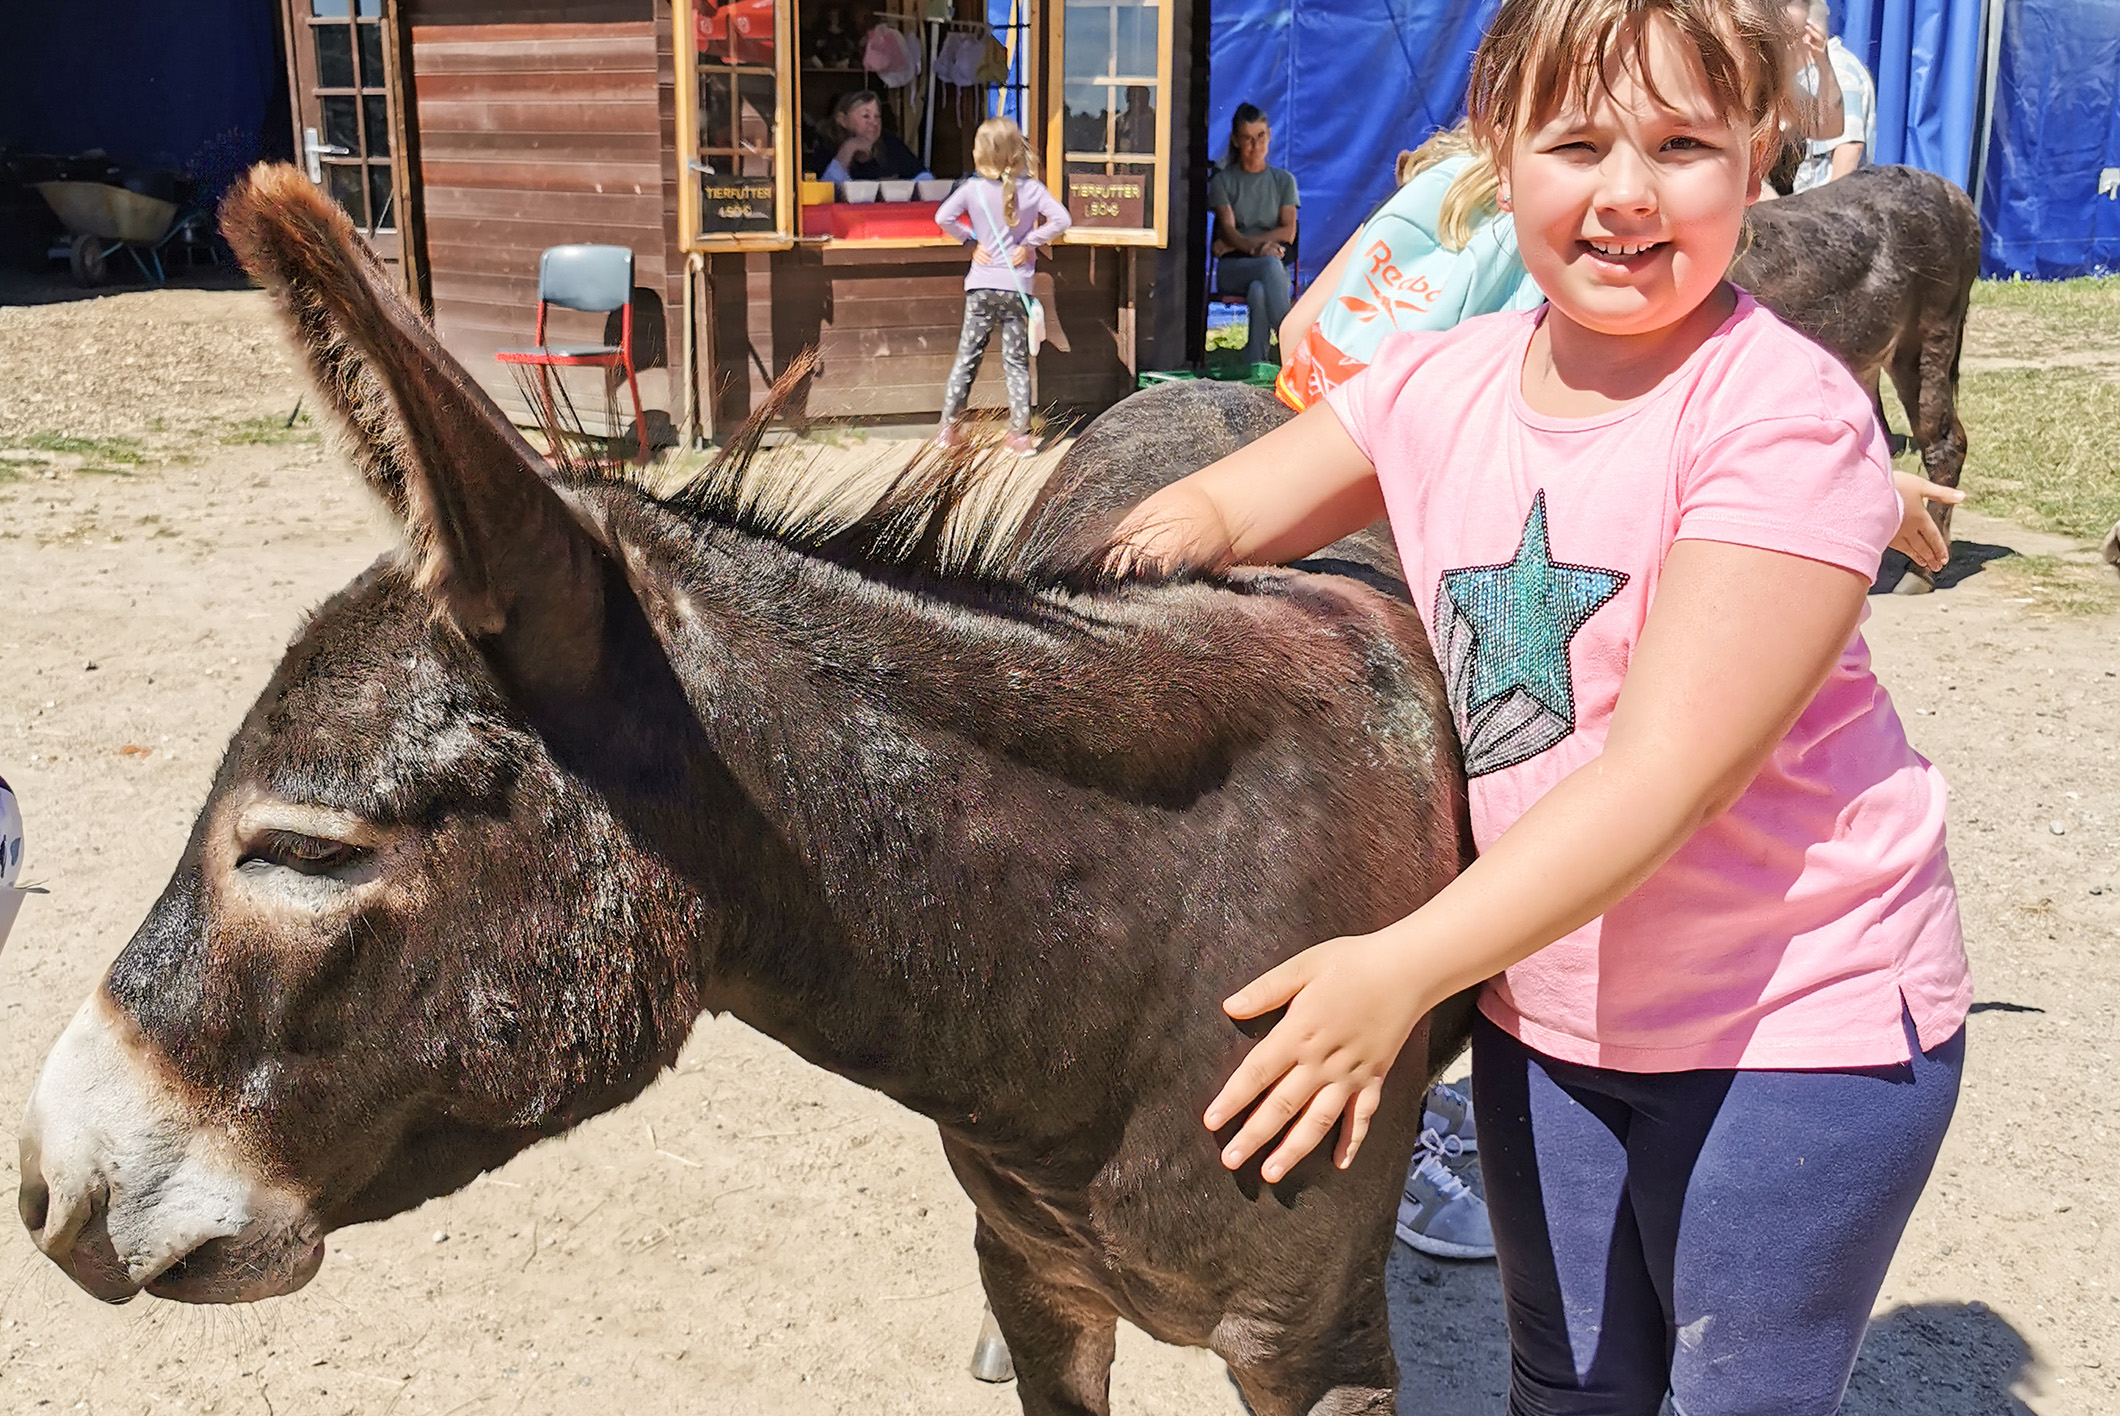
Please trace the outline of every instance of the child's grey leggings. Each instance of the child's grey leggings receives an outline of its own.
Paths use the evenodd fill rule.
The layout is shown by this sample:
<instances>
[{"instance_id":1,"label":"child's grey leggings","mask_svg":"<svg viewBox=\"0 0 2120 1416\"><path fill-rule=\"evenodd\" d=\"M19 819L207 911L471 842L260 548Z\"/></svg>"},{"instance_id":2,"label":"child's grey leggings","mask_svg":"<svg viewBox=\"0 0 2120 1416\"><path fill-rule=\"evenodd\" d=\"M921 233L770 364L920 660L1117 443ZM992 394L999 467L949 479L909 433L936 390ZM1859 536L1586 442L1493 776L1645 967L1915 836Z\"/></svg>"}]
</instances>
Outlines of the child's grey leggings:
<instances>
[{"instance_id":1,"label":"child's grey leggings","mask_svg":"<svg viewBox=\"0 0 2120 1416\"><path fill-rule=\"evenodd\" d=\"M990 337L998 323L1002 339L1002 359L1010 406L1010 432L1027 433L1030 422L1030 374L1028 358L1028 320L1023 296L1013 291L975 289L966 291L966 305L958 352L946 386L942 420L946 425L962 415Z\"/></svg>"},{"instance_id":2,"label":"child's grey leggings","mask_svg":"<svg viewBox=\"0 0 2120 1416\"><path fill-rule=\"evenodd\" d=\"M1838 1408L1888 1264L1933 1164L1955 1105L1964 1058L1965 1030L1922 1054L1908 1020L1909 1063L1856 1070L1623 1072L1562 1062L1530 1049L1481 1016L1475 1024L1473 1077L1480 1157L1499 1262L1511 1352L1510 1416L1656 1416L1667 1390L1681 1416L1828 1416Z\"/></svg>"}]
</instances>

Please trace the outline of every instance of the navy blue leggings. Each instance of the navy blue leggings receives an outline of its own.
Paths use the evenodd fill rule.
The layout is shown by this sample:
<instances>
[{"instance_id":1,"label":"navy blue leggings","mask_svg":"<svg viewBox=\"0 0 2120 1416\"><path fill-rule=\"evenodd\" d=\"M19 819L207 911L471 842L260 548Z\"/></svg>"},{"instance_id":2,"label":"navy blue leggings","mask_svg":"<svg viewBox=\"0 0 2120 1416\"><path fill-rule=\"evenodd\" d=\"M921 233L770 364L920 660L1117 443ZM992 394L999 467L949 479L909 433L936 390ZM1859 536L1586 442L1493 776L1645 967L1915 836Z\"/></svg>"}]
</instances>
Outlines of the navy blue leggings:
<instances>
[{"instance_id":1,"label":"navy blue leggings","mask_svg":"<svg viewBox=\"0 0 2120 1416\"><path fill-rule=\"evenodd\" d=\"M1655 1416L1668 1389L1681 1416L1828 1416L1837 1410L1891 1256L1930 1172L1956 1102L1963 1061L1965 1031L1903 1065L1847 1071L1691 1071L1645 1075L1567 1064L1529 1049L1481 1017L1475 1026L1473 1079L1481 1162L1501 1272L1512 1358L1511 1416Z\"/></svg>"}]
</instances>

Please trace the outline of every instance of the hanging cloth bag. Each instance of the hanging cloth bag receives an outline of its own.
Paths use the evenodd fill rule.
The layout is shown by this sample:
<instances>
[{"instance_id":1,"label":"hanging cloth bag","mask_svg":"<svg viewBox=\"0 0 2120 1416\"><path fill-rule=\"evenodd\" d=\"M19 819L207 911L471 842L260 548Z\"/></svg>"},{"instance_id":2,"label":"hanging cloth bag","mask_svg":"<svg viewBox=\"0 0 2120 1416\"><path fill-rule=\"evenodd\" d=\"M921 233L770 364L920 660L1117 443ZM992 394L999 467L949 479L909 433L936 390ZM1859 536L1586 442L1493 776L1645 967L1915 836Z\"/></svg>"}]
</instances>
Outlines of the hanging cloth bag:
<instances>
[{"instance_id":1,"label":"hanging cloth bag","mask_svg":"<svg viewBox=\"0 0 2120 1416\"><path fill-rule=\"evenodd\" d=\"M908 36L893 26L880 24L870 30L865 38L862 64L864 69L875 74L887 89L905 88L918 74L920 69L920 55Z\"/></svg>"},{"instance_id":2,"label":"hanging cloth bag","mask_svg":"<svg viewBox=\"0 0 2120 1416\"><path fill-rule=\"evenodd\" d=\"M980 84L979 71L982 49L979 38L971 33L956 30L944 39L934 65L935 76L939 81L961 88Z\"/></svg>"}]
</instances>

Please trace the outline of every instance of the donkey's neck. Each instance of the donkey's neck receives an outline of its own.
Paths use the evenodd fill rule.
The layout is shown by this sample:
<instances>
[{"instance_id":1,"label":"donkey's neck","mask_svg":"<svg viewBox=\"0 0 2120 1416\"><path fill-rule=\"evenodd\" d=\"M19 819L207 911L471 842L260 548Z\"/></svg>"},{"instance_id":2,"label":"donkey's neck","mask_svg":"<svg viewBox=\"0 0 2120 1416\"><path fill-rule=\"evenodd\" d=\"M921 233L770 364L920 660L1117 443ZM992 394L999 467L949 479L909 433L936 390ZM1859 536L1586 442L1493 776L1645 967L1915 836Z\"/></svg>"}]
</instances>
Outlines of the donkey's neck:
<instances>
[{"instance_id":1,"label":"donkey's neck","mask_svg":"<svg viewBox=\"0 0 2120 1416\"><path fill-rule=\"evenodd\" d=\"M1046 1102L1097 1044L1088 1034L1124 1028L1129 998L1162 963L1127 947L1178 907L1152 884L1116 918L1104 900L1074 894L1132 840L1162 839L1161 819L1215 789L1248 736L1240 681L1173 651L1193 620L1227 593L1188 586L1081 601L965 585L925 586L820 560L767 539L718 532L688 544L653 617L717 754L766 828L748 907L708 965L705 996L813 1059L947 1123L971 1126L1005 1111L1064 1115Z\"/></svg>"}]
</instances>

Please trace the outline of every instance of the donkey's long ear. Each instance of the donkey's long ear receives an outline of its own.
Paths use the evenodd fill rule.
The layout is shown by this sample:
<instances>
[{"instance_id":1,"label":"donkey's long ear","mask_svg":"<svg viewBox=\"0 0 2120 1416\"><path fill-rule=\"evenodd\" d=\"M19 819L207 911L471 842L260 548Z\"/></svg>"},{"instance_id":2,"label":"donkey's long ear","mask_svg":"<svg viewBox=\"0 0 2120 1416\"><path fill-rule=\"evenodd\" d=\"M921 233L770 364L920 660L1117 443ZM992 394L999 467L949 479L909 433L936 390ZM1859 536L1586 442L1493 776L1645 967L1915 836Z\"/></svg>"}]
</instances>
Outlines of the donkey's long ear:
<instances>
[{"instance_id":1,"label":"donkey's long ear","mask_svg":"<svg viewBox=\"0 0 2120 1416\"><path fill-rule=\"evenodd\" d=\"M291 165L259 165L229 192L221 207L222 230L246 268L269 287L287 317L323 397L346 422L363 475L405 522L418 563L418 584L441 616L496 651L509 675L525 688L563 692L584 685L597 667L602 642L607 556L541 474L543 462L398 292L343 213Z\"/></svg>"}]
</instances>

